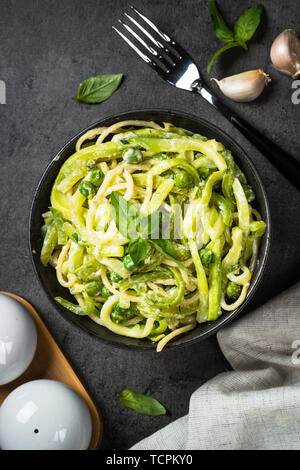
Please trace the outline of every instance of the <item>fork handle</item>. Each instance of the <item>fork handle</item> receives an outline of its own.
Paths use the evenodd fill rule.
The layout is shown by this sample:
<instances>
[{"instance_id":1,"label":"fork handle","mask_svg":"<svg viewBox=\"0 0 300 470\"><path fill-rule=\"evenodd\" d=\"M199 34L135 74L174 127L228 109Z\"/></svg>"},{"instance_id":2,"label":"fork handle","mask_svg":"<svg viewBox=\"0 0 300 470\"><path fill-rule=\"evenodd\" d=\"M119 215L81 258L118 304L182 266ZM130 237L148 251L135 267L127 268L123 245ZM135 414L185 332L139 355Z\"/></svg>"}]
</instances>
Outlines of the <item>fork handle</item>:
<instances>
[{"instance_id":1,"label":"fork handle","mask_svg":"<svg viewBox=\"0 0 300 470\"><path fill-rule=\"evenodd\" d=\"M257 130L252 126L237 115L233 114L230 119L234 126L239 129L241 133L247 137L249 141L253 143L279 171L298 189L300 189L300 162L298 161L288 153L281 148L271 140Z\"/></svg>"},{"instance_id":2,"label":"fork handle","mask_svg":"<svg viewBox=\"0 0 300 470\"><path fill-rule=\"evenodd\" d=\"M243 119L236 114L217 97L212 94L208 89L199 88L195 90L202 95L206 99L238 129L251 143L255 145L276 168L299 190L300 188L300 162L297 160L284 150Z\"/></svg>"}]
</instances>

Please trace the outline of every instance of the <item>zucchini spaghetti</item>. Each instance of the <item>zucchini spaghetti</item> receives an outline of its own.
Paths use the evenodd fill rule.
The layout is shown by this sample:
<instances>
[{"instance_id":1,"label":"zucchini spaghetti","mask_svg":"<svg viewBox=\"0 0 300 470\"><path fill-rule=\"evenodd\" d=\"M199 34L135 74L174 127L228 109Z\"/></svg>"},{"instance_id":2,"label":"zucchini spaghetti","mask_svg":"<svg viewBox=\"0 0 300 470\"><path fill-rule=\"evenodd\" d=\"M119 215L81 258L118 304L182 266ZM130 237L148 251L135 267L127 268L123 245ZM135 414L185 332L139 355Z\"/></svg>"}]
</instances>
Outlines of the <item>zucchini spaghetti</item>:
<instances>
[{"instance_id":1,"label":"zucchini spaghetti","mask_svg":"<svg viewBox=\"0 0 300 470\"><path fill-rule=\"evenodd\" d=\"M263 235L266 226L257 210L250 205L255 196L244 174L236 164L230 151L219 142L166 123L160 125L154 122L129 120L88 131L77 141L75 153L62 165L51 192L51 207L43 216L42 232L44 240L41 252L41 260L44 266L50 264L56 271L58 282L75 297L74 303L57 296L55 300L75 314L87 316L93 321L119 335L150 340L157 345L157 351L161 351L170 340L195 328L198 323L214 321L225 311L234 310L244 302L257 260L259 238Z\"/></svg>"}]
</instances>

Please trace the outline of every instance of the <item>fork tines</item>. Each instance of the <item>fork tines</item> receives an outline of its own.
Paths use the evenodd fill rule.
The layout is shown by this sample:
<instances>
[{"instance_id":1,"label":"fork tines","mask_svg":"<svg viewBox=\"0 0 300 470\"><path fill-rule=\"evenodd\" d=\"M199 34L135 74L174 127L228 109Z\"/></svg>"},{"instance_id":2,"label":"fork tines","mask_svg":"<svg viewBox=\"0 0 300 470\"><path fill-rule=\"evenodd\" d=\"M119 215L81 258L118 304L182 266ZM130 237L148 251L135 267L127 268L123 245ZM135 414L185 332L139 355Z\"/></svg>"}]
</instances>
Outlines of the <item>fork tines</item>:
<instances>
[{"instance_id":1,"label":"fork tines","mask_svg":"<svg viewBox=\"0 0 300 470\"><path fill-rule=\"evenodd\" d=\"M155 36L142 26L139 21L125 12L124 15L135 27L136 31L121 19L118 20L126 32L142 46L142 48L140 48L122 32L115 27L112 27L122 38L146 63L154 68L159 73L164 76L170 72L170 68L175 67L182 57L182 48L172 39L168 35L164 33L151 21L144 15L137 10L134 6L129 6L137 18L142 20L142 24L151 28L154 32Z\"/></svg>"}]
</instances>

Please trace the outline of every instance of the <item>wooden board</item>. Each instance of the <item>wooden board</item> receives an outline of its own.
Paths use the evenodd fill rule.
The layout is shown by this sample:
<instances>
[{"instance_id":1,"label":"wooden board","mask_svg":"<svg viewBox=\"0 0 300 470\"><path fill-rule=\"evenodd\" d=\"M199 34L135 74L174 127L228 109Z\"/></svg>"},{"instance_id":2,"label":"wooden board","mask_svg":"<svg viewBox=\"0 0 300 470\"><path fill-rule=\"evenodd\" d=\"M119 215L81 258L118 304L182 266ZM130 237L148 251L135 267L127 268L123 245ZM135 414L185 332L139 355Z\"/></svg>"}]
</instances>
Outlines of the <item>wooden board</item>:
<instances>
[{"instance_id":1,"label":"wooden board","mask_svg":"<svg viewBox=\"0 0 300 470\"><path fill-rule=\"evenodd\" d=\"M59 381L69 386L83 398L89 409L92 420L92 438L89 446L89 450L93 450L97 449L100 443L102 435L102 421L98 411L93 401L66 358L37 312L30 303L18 296L7 292L0 292L0 293L8 295L16 299L25 306L34 319L38 333L37 348L35 356L31 364L28 368L19 378L8 384L0 386L0 405L9 393L22 384L29 381L40 379L50 379Z\"/></svg>"}]
</instances>

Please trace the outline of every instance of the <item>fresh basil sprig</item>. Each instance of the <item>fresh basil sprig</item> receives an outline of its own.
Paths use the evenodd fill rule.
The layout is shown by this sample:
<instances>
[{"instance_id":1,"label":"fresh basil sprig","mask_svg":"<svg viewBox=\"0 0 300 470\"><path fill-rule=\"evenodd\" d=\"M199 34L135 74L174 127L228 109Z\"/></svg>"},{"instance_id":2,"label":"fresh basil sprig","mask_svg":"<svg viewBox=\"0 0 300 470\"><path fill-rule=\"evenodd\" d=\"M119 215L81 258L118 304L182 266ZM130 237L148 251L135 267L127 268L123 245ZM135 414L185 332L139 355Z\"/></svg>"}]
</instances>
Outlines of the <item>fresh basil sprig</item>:
<instances>
[{"instance_id":1,"label":"fresh basil sprig","mask_svg":"<svg viewBox=\"0 0 300 470\"><path fill-rule=\"evenodd\" d=\"M161 218L159 212L146 216L142 216L138 210L133 204L126 200L114 190L111 194L111 203L114 209L113 211L113 215L117 228L122 234L122 235L131 240L131 247L127 247L132 258L138 258L138 265L147 255L146 244L151 244L168 258L176 262L182 269L186 270L186 267L179 261L175 250L170 240L162 238L156 233L157 229L157 224L160 223ZM152 235L151 227L155 228L155 238L148 238ZM134 248L138 248L138 253L134 253ZM143 239L143 242L138 242L139 239Z\"/></svg>"},{"instance_id":2,"label":"fresh basil sprig","mask_svg":"<svg viewBox=\"0 0 300 470\"><path fill-rule=\"evenodd\" d=\"M123 77L123 74L108 74L104 75L101 75L89 78L80 83L77 94L72 100L80 101L86 103L99 103L104 101L108 99L119 87Z\"/></svg>"},{"instance_id":3,"label":"fresh basil sprig","mask_svg":"<svg viewBox=\"0 0 300 470\"><path fill-rule=\"evenodd\" d=\"M227 44L219 49L213 56L207 67L207 72L210 73L213 63L217 57L227 50L234 47L241 47L247 50L248 48L246 42L252 38L260 22L263 9L263 5L256 5L247 10L239 17L234 26L234 30L232 30L228 27L216 6L215 0L208 0L209 10L215 34L223 42Z\"/></svg>"},{"instance_id":4,"label":"fresh basil sprig","mask_svg":"<svg viewBox=\"0 0 300 470\"><path fill-rule=\"evenodd\" d=\"M138 413L151 416L157 416L166 414L166 410L164 406L155 399L149 396L133 391L129 389L121 391L121 394L116 395L119 397L121 403L126 407L134 410Z\"/></svg>"}]
</instances>

